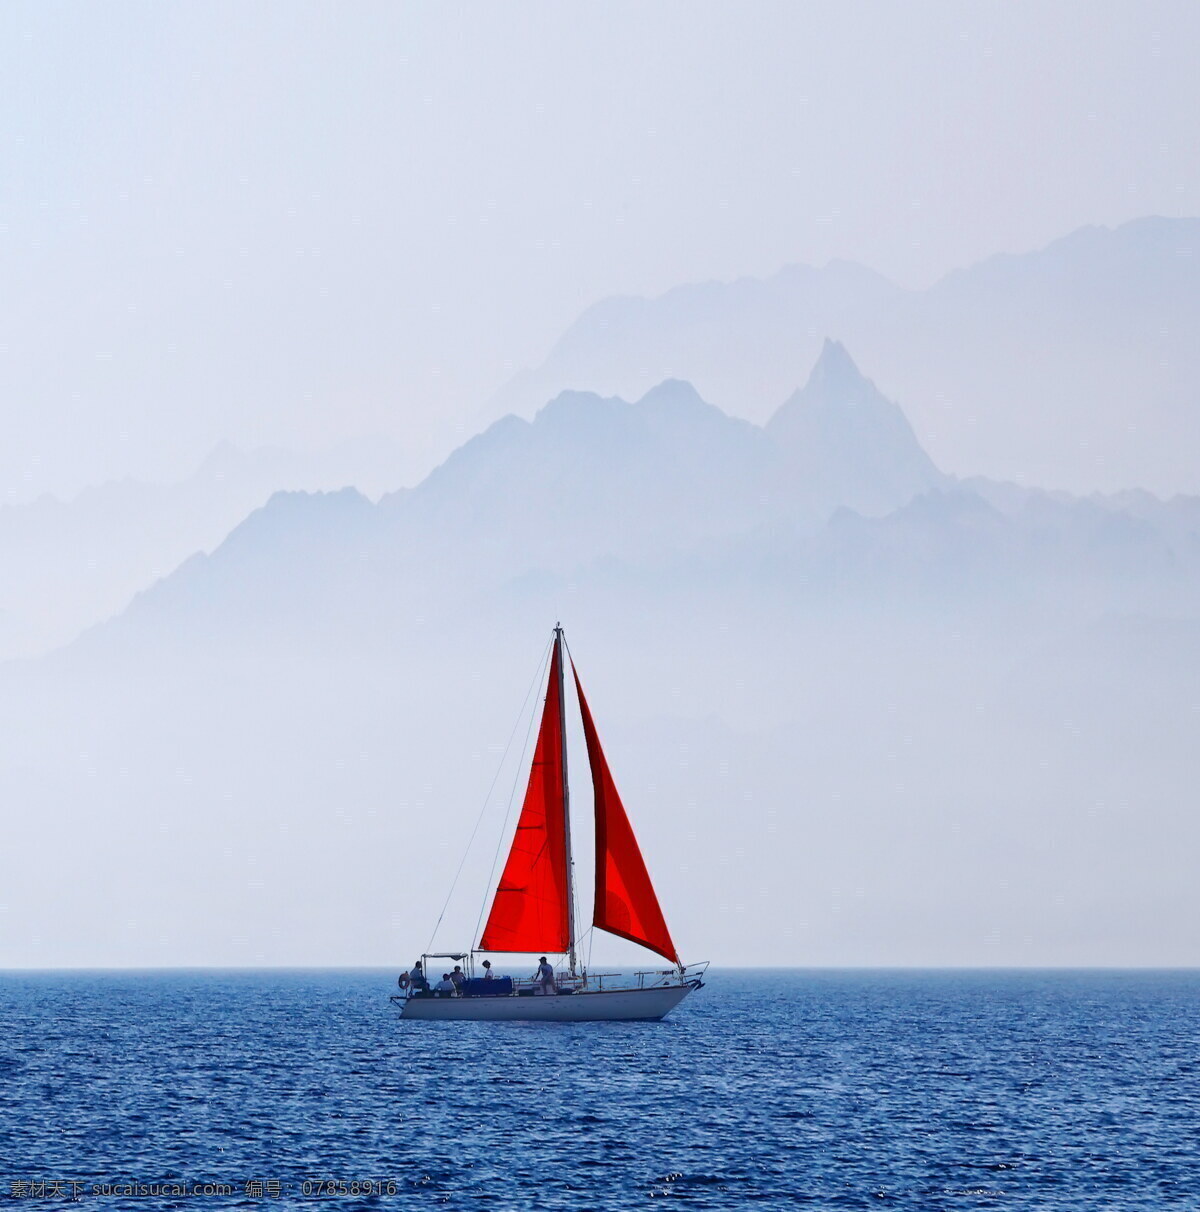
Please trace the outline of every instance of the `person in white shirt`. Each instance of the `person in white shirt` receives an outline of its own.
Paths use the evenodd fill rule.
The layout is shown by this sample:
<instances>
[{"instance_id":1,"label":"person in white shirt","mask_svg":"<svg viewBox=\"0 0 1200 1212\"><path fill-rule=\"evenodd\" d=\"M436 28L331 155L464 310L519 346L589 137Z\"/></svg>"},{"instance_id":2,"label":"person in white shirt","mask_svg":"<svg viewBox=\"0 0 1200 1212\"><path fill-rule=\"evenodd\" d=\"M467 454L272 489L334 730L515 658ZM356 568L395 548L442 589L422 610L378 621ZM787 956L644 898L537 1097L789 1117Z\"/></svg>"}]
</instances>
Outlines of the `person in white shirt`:
<instances>
[{"instance_id":1,"label":"person in white shirt","mask_svg":"<svg viewBox=\"0 0 1200 1212\"><path fill-rule=\"evenodd\" d=\"M547 961L547 957L543 955L539 959L539 967L534 978L539 984L541 995L552 995L557 993L553 968Z\"/></svg>"},{"instance_id":2,"label":"person in white shirt","mask_svg":"<svg viewBox=\"0 0 1200 1212\"><path fill-rule=\"evenodd\" d=\"M456 984L452 981L449 973L444 973L441 981L435 987L435 992L439 995L443 996L456 994Z\"/></svg>"},{"instance_id":3,"label":"person in white shirt","mask_svg":"<svg viewBox=\"0 0 1200 1212\"><path fill-rule=\"evenodd\" d=\"M494 979L491 963L489 960L484 960L482 964L483 970L484 970L482 980L489 981Z\"/></svg>"}]
</instances>

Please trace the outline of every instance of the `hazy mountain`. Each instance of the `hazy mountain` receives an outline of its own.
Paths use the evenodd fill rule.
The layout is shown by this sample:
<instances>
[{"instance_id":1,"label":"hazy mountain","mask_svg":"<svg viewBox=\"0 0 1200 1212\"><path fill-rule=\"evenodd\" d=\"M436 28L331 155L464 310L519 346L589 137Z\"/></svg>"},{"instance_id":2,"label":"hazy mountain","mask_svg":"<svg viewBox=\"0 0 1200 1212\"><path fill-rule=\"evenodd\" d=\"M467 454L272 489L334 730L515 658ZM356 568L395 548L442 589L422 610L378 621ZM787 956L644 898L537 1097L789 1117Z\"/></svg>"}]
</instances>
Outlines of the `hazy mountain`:
<instances>
[{"instance_id":1,"label":"hazy mountain","mask_svg":"<svg viewBox=\"0 0 1200 1212\"><path fill-rule=\"evenodd\" d=\"M1000 256L951 274L925 290L904 290L857 266L790 267L771 278L680 287L654 300L615 298L586 310L561 338L541 366L516 377L494 400L494 409L528 415L544 400L567 388L636 397L667 375L690 380L704 397L733 415L763 422L803 378L827 335L845 341L871 376L901 403L938 467L959 475L978 474L1086 493L1140 486L1165 494L1200 491L1200 347L1194 339L1200 317L1200 219L1145 218L1112 229L1086 228L1032 253Z\"/></svg>"},{"instance_id":2,"label":"hazy mountain","mask_svg":"<svg viewBox=\"0 0 1200 1212\"><path fill-rule=\"evenodd\" d=\"M384 600L414 611L456 595L494 592L495 587L525 577L582 570L605 560L642 568L756 535L813 533L839 507L883 514L945 481L919 448L900 410L861 377L843 346L828 342L805 388L794 395L765 430L708 405L687 382L665 381L634 403L582 393L563 392L528 421L509 416L468 442L415 489L383 497L375 510L354 491L322 497L283 493L240 525L211 559L196 559L138 604L138 614L168 600L205 600L243 616L254 598L253 617L293 600L331 604L349 599Z\"/></svg>"},{"instance_id":3,"label":"hazy mountain","mask_svg":"<svg viewBox=\"0 0 1200 1212\"><path fill-rule=\"evenodd\" d=\"M0 596L0 659L35 655L70 641L84 629L120 611L137 592L169 573L192 553L216 547L241 520L280 490L333 488L352 482L371 493L399 487L390 469L400 464L395 451L388 442L349 443L324 451L305 454L268 449L241 452L227 443L217 447L191 477L177 484L151 484L129 480L92 487L67 503L47 496L27 505L0 506L0 565L5 569Z\"/></svg>"},{"instance_id":4,"label":"hazy mountain","mask_svg":"<svg viewBox=\"0 0 1200 1212\"><path fill-rule=\"evenodd\" d=\"M771 278L680 285L655 300L621 296L593 304L564 332L541 367L518 374L492 401L493 410L525 414L565 388L584 388L636 399L662 379L677 377L694 382L702 394L732 414L759 421L803 379L828 333L844 334L851 318L866 308L891 306L905 292L869 269L841 260L819 269L802 265L787 266Z\"/></svg>"},{"instance_id":5,"label":"hazy mountain","mask_svg":"<svg viewBox=\"0 0 1200 1212\"><path fill-rule=\"evenodd\" d=\"M805 386L765 429L726 416L682 382L666 383L634 402L567 392L526 421L510 417L469 442L424 483L374 504L359 492L277 494L209 554L199 554L68 650L0 669L0 795L11 809L7 844L15 854L53 854L53 879L43 864L17 864L5 881L0 963L389 963L424 946L475 828L438 943L470 941L521 768L549 627L562 618L605 745L676 936L688 957L757 963L1198 963L1191 861L1200 832L1187 792L1200 774L1194 731L1200 652L1200 502L1131 494L1093 500L985 480L958 483L938 476L898 414L831 343ZM806 474L835 496L887 485L896 507L875 516L803 500ZM574 801L587 806L586 767L574 762ZM581 827L577 862L586 893L590 840Z\"/></svg>"},{"instance_id":6,"label":"hazy mountain","mask_svg":"<svg viewBox=\"0 0 1200 1212\"><path fill-rule=\"evenodd\" d=\"M869 514L887 513L918 495L946 482L919 444L901 408L881 394L873 383L863 377L840 342L827 340L806 384L784 403L765 426L766 433L786 455L793 476L821 507L848 507Z\"/></svg>"},{"instance_id":7,"label":"hazy mountain","mask_svg":"<svg viewBox=\"0 0 1200 1212\"><path fill-rule=\"evenodd\" d=\"M703 401L689 383L667 380L633 403L582 393L564 392L540 410L531 424L510 416L461 449L400 504L408 529L432 526L487 549L502 562L554 566L583 562L609 551L648 556L711 535L741 531L784 509L780 459L761 429L730 417Z\"/></svg>"}]
</instances>

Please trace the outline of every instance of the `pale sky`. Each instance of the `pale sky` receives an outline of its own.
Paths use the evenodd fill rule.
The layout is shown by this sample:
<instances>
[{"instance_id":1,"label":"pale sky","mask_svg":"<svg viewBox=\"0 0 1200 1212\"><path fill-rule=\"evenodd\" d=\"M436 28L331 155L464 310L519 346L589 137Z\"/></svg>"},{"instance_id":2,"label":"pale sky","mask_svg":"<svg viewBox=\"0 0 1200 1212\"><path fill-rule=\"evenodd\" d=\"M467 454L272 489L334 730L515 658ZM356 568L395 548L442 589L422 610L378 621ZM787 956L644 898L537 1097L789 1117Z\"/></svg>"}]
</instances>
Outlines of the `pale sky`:
<instances>
[{"instance_id":1,"label":"pale sky","mask_svg":"<svg viewBox=\"0 0 1200 1212\"><path fill-rule=\"evenodd\" d=\"M582 308L611 293L656 294L685 281L770 274L786 263L855 259L913 287L996 252L1032 249L1084 224L1116 224L1144 214L1200 215L1200 8L1190 3L630 4L582 5L33 4L0 7L0 407L0 502L124 476L170 479L186 474L218 440L310 448L372 433L403 443L406 481L471 432L486 400L518 367L538 362Z\"/></svg>"}]
</instances>

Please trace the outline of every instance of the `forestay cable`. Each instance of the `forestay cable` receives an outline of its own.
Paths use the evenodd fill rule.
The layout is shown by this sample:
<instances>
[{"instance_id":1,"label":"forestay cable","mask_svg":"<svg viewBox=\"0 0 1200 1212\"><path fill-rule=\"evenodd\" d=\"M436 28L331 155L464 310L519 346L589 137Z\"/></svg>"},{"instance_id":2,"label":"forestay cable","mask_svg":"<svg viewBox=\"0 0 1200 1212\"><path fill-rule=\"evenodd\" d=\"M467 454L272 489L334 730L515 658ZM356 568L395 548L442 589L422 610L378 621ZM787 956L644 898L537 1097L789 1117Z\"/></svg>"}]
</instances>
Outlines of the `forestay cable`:
<instances>
[{"instance_id":1,"label":"forestay cable","mask_svg":"<svg viewBox=\"0 0 1200 1212\"><path fill-rule=\"evenodd\" d=\"M536 674L527 691L502 755L465 848L426 948L426 954L431 950L435 939L470 851L478 832L492 795L501 773L531 696L540 682L548 654L544 652ZM511 797L505 819L506 826L511 809ZM524 745L528 746L528 734ZM492 869L494 873L495 862L494 858ZM518 777L521 770L518 764ZM489 886L492 878L489 874Z\"/></svg>"}]
</instances>

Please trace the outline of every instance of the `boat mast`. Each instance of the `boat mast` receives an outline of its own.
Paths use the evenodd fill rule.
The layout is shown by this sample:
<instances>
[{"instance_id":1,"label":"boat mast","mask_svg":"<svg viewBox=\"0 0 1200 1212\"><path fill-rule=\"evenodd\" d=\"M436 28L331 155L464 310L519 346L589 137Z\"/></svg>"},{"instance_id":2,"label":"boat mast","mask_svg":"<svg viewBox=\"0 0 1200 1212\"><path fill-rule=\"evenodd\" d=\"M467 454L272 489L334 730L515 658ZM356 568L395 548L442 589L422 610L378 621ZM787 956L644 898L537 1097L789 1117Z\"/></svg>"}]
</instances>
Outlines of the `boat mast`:
<instances>
[{"instance_id":1,"label":"boat mast","mask_svg":"<svg viewBox=\"0 0 1200 1212\"><path fill-rule=\"evenodd\" d=\"M575 976L576 968L575 897L570 822L564 683L564 644L562 626L556 622L555 633L558 673L558 699L559 703L562 782L568 909L568 934L569 968L571 976Z\"/></svg>"}]
</instances>

